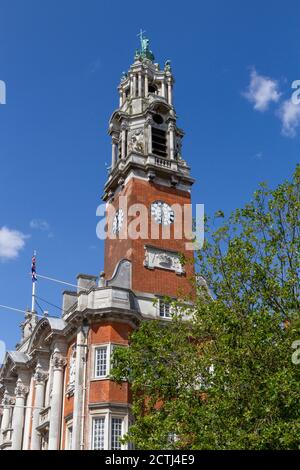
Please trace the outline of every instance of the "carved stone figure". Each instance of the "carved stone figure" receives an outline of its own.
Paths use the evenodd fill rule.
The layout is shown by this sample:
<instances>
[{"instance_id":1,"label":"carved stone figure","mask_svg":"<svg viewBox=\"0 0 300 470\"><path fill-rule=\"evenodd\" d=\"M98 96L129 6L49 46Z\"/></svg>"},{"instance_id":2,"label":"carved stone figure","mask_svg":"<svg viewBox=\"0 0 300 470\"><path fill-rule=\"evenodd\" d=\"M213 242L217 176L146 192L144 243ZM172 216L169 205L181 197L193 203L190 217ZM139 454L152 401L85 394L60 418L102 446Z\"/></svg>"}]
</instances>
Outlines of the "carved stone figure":
<instances>
[{"instance_id":1,"label":"carved stone figure","mask_svg":"<svg viewBox=\"0 0 300 470\"><path fill-rule=\"evenodd\" d=\"M182 160L182 140L179 138L178 137L176 144L176 157L178 160Z\"/></svg>"},{"instance_id":2,"label":"carved stone figure","mask_svg":"<svg viewBox=\"0 0 300 470\"><path fill-rule=\"evenodd\" d=\"M165 63L165 70L167 71L171 71L171 61L169 60L168 59Z\"/></svg>"},{"instance_id":3,"label":"carved stone figure","mask_svg":"<svg viewBox=\"0 0 300 470\"><path fill-rule=\"evenodd\" d=\"M128 143L128 152L137 151L135 152L143 153L144 151L144 134L142 129L139 129L135 131L130 135L130 139Z\"/></svg>"},{"instance_id":4,"label":"carved stone figure","mask_svg":"<svg viewBox=\"0 0 300 470\"><path fill-rule=\"evenodd\" d=\"M74 350L74 351L71 358L70 362L69 371L69 385L74 385L75 381L76 365L76 350Z\"/></svg>"},{"instance_id":5,"label":"carved stone figure","mask_svg":"<svg viewBox=\"0 0 300 470\"><path fill-rule=\"evenodd\" d=\"M72 355L70 359L69 370L69 382L67 386L66 392L67 396L71 396L74 394L75 386L76 366L76 349L74 349Z\"/></svg>"}]
</instances>

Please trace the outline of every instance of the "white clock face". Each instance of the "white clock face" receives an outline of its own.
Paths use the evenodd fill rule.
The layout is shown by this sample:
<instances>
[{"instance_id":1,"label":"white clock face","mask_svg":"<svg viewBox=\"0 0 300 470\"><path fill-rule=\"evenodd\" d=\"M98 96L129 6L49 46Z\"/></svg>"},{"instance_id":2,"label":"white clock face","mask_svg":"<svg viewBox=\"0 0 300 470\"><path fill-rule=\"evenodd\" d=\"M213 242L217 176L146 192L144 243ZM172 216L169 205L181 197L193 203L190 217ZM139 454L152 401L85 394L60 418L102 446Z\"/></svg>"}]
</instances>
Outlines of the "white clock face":
<instances>
[{"instance_id":1,"label":"white clock face","mask_svg":"<svg viewBox=\"0 0 300 470\"><path fill-rule=\"evenodd\" d=\"M124 213L122 209L118 209L115 215L112 228L113 234L118 234L120 231L122 227L124 218Z\"/></svg>"},{"instance_id":2,"label":"white clock face","mask_svg":"<svg viewBox=\"0 0 300 470\"><path fill-rule=\"evenodd\" d=\"M152 203L151 208L151 213L156 223L164 225L169 225L174 222L174 212L168 204L162 201L156 201Z\"/></svg>"}]
</instances>

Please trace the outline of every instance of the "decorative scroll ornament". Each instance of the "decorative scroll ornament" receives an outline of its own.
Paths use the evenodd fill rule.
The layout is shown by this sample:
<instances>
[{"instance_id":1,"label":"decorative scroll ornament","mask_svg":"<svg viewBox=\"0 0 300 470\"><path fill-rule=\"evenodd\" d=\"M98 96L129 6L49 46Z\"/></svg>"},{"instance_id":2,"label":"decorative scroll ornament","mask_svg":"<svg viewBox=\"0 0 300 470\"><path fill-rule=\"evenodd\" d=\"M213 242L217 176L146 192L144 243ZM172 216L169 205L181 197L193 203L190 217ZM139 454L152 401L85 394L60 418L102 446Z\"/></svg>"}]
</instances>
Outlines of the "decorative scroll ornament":
<instances>
[{"instance_id":1,"label":"decorative scroll ornament","mask_svg":"<svg viewBox=\"0 0 300 470\"><path fill-rule=\"evenodd\" d=\"M180 275L184 274L185 272L181 263L179 254L175 252L161 249L153 246L145 245L145 255L144 266L149 269L153 269L158 268L173 271L177 274Z\"/></svg>"},{"instance_id":2,"label":"decorative scroll ornament","mask_svg":"<svg viewBox=\"0 0 300 470\"><path fill-rule=\"evenodd\" d=\"M61 357L55 357L54 360L54 368L57 369L63 369L66 364L66 362L65 358Z\"/></svg>"},{"instance_id":3,"label":"decorative scroll ornament","mask_svg":"<svg viewBox=\"0 0 300 470\"><path fill-rule=\"evenodd\" d=\"M47 375L43 370L40 364L37 364L35 371L34 378L34 379L37 384L41 384L44 383L47 377Z\"/></svg>"},{"instance_id":4,"label":"decorative scroll ornament","mask_svg":"<svg viewBox=\"0 0 300 470\"><path fill-rule=\"evenodd\" d=\"M63 369L66 364L66 360L59 352L59 350L55 350L53 356L53 363L54 369L61 370Z\"/></svg>"},{"instance_id":5,"label":"decorative scroll ornament","mask_svg":"<svg viewBox=\"0 0 300 470\"><path fill-rule=\"evenodd\" d=\"M19 397L25 397L26 394L28 390L27 387L25 387L21 379L19 378L17 381L15 390L15 394L16 398Z\"/></svg>"},{"instance_id":6,"label":"decorative scroll ornament","mask_svg":"<svg viewBox=\"0 0 300 470\"><path fill-rule=\"evenodd\" d=\"M11 405L12 404L12 400L8 392L6 391L5 391L1 404L3 405L1 406L7 407Z\"/></svg>"}]
</instances>

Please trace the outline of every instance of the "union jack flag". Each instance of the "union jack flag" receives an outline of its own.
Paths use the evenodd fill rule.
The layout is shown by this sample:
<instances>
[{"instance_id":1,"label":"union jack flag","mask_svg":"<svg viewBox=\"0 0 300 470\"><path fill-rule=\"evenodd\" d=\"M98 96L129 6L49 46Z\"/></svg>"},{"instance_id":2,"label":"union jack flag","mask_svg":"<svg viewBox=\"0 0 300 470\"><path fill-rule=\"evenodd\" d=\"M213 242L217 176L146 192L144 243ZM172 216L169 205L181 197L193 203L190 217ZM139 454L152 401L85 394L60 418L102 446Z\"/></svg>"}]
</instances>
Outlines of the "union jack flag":
<instances>
[{"instance_id":1,"label":"union jack flag","mask_svg":"<svg viewBox=\"0 0 300 470\"><path fill-rule=\"evenodd\" d=\"M36 266L36 257L35 254L32 258L31 270L32 276L32 282L36 282L37 281Z\"/></svg>"}]
</instances>

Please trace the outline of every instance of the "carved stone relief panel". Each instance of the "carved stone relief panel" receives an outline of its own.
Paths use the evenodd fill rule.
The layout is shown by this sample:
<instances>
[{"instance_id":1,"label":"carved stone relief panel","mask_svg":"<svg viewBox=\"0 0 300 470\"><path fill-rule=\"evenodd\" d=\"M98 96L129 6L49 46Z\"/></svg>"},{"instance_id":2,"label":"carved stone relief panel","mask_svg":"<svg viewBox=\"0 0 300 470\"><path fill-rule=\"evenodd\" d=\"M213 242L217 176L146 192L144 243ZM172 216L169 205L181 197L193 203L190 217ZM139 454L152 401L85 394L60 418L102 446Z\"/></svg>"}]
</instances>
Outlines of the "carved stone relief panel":
<instances>
[{"instance_id":1,"label":"carved stone relief panel","mask_svg":"<svg viewBox=\"0 0 300 470\"><path fill-rule=\"evenodd\" d=\"M145 253L144 266L149 269L153 269L158 268L173 271L177 274L181 275L185 272L182 265L180 261L180 255L175 252L162 249L153 246L145 245Z\"/></svg>"}]
</instances>

